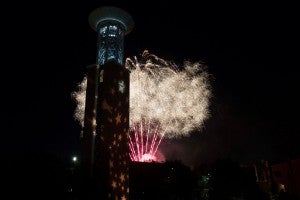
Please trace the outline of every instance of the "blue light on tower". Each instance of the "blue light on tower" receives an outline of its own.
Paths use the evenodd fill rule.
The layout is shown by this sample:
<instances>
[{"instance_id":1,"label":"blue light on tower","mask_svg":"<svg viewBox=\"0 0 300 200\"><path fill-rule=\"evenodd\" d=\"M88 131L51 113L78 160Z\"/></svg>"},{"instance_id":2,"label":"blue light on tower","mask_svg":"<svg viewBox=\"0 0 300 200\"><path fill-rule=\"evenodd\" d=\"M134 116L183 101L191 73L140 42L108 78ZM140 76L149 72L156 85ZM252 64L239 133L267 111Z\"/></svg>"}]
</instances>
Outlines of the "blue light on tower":
<instances>
[{"instance_id":1,"label":"blue light on tower","mask_svg":"<svg viewBox=\"0 0 300 200\"><path fill-rule=\"evenodd\" d=\"M92 28L98 32L98 42L97 59L96 64L102 65L109 61L114 60L121 65L123 64L124 36L129 33L132 29L134 25L133 20L129 14L123 10L115 7L101 7L96 9L90 14L89 18L89 22Z\"/></svg>"}]
</instances>

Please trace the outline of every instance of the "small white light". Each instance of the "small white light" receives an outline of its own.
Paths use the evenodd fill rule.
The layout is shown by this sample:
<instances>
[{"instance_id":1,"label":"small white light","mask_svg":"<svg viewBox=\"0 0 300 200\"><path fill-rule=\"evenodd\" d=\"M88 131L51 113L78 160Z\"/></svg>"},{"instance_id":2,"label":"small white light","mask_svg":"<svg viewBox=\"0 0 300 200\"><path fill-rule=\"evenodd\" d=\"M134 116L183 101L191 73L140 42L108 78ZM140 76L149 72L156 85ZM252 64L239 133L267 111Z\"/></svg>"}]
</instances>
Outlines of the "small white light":
<instances>
[{"instance_id":1,"label":"small white light","mask_svg":"<svg viewBox=\"0 0 300 200\"><path fill-rule=\"evenodd\" d=\"M118 88L121 93L123 94L125 90L126 86L125 87L125 82L122 80L121 79L118 83L118 87L120 88Z\"/></svg>"},{"instance_id":2,"label":"small white light","mask_svg":"<svg viewBox=\"0 0 300 200\"><path fill-rule=\"evenodd\" d=\"M77 157L75 156L74 155L72 159L74 163L75 162L77 161Z\"/></svg>"}]
</instances>

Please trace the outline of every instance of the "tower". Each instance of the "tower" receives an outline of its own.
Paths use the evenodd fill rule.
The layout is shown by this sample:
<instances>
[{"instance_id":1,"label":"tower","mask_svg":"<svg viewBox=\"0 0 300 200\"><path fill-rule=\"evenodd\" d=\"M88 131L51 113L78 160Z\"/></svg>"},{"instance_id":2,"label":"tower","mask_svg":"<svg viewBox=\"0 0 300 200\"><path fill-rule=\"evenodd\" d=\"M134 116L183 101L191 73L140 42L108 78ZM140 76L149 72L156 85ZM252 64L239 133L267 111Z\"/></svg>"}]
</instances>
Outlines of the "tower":
<instances>
[{"instance_id":1,"label":"tower","mask_svg":"<svg viewBox=\"0 0 300 200\"><path fill-rule=\"evenodd\" d=\"M127 142L129 131L129 71L123 66L123 50L124 36L132 30L134 23L130 15L123 10L115 7L100 7L91 12L89 19L89 23L94 30L98 32L98 39L96 65L88 66L87 77L86 103L84 125L82 139L82 153L83 158L82 165L84 171L89 178L90 186L90 194L91 198L104 199L128 199L129 193L129 151Z\"/></svg>"}]
</instances>

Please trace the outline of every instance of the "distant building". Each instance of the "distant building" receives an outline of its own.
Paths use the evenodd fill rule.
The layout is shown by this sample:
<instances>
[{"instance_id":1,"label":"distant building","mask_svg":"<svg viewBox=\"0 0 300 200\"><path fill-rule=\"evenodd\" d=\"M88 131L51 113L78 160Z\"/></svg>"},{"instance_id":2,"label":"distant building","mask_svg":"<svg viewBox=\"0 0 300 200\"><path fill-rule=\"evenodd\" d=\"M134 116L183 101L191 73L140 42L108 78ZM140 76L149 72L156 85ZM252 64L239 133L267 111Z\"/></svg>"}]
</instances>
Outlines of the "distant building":
<instances>
[{"instance_id":1,"label":"distant building","mask_svg":"<svg viewBox=\"0 0 300 200\"><path fill-rule=\"evenodd\" d=\"M287 192L290 195L300 198L300 159L295 159L297 160L290 160L283 162L271 165L271 170L273 177L273 179L276 184L278 192L283 191Z\"/></svg>"},{"instance_id":2,"label":"distant building","mask_svg":"<svg viewBox=\"0 0 300 200\"><path fill-rule=\"evenodd\" d=\"M271 191L272 181L270 171L270 165L268 161L264 160L258 160L260 161L256 161L250 162L246 164L242 164L241 166L244 170L244 171L248 172L248 174L255 177L256 182L263 191L267 192Z\"/></svg>"},{"instance_id":3,"label":"distant building","mask_svg":"<svg viewBox=\"0 0 300 200\"><path fill-rule=\"evenodd\" d=\"M288 195L292 197L296 197L300 198L300 159L294 159L296 160L291 160L275 163L270 163L265 160L261 160L247 163L240 166L246 171L253 174L254 173L256 178L256 182L264 192L271 192L279 194L280 192L284 192L288 194Z\"/></svg>"}]
</instances>

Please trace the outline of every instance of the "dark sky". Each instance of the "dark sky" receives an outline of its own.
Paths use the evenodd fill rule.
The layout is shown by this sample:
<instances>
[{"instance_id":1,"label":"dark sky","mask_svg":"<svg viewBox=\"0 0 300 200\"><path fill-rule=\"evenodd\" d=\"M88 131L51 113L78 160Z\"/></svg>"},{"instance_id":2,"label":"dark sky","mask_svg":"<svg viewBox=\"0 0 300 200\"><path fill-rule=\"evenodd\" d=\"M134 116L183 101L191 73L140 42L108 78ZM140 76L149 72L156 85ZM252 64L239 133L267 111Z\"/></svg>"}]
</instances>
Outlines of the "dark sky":
<instances>
[{"instance_id":1,"label":"dark sky","mask_svg":"<svg viewBox=\"0 0 300 200\"><path fill-rule=\"evenodd\" d=\"M112 1L84 0L86 1L43 1L32 3L14 3L2 8L11 12L2 18L2 40L3 55L1 71L2 79L2 98L4 102L1 111L4 122L1 134L1 152L8 157L14 157L20 152L48 151L63 155L67 158L75 154L79 154L79 141L80 125L72 118L75 105L70 93L75 90L77 83L81 81L86 71L86 66L95 63L97 34L89 26L87 18L90 12L100 6L117 6L129 12L135 21L135 26L131 34L125 37L125 57L138 55L145 49L163 58L181 63L185 60L202 61L208 66L209 71L214 77L212 83L214 96L211 102L211 116L202 131L193 133L191 137L173 141L165 141L163 151L168 158L178 158L189 164L197 164L227 157L243 161L258 159L280 160L300 157L299 138L299 99L298 94L299 88L298 67L299 45L297 11L293 5L246 3L229 3L223 4L188 1L183 1L179 3L158 1L142 1L136 4L128 4Z\"/></svg>"}]
</instances>

